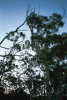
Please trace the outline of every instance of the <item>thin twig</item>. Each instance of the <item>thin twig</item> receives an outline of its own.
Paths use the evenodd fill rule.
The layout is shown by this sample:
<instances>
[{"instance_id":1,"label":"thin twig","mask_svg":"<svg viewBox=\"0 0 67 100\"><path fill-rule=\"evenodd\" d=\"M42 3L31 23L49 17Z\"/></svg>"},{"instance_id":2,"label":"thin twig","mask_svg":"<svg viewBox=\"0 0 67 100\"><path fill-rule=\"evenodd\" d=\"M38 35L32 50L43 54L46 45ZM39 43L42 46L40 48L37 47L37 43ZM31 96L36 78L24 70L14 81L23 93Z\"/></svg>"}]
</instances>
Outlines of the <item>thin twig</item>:
<instances>
[{"instance_id":1,"label":"thin twig","mask_svg":"<svg viewBox=\"0 0 67 100\"><path fill-rule=\"evenodd\" d=\"M25 24L26 20L21 24L21 25L17 27L15 31L12 32L17 32L18 30L19 29ZM10 33L8 34L1 40L0 45L1 45L8 36Z\"/></svg>"},{"instance_id":2,"label":"thin twig","mask_svg":"<svg viewBox=\"0 0 67 100\"><path fill-rule=\"evenodd\" d=\"M0 48L9 49L11 49L6 47L1 46L0 47Z\"/></svg>"},{"instance_id":3,"label":"thin twig","mask_svg":"<svg viewBox=\"0 0 67 100\"><path fill-rule=\"evenodd\" d=\"M9 55L0 55L1 57L5 57ZM12 55L15 56L24 56L22 55Z\"/></svg>"},{"instance_id":4,"label":"thin twig","mask_svg":"<svg viewBox=\"0 0 67 100\"><path fill-rule=\"evenodd\" d=\"M22 27L26 22L26 19L21 25L16 28L16 31L18 31L18 29Z\"/></svg>"}]
</instances>

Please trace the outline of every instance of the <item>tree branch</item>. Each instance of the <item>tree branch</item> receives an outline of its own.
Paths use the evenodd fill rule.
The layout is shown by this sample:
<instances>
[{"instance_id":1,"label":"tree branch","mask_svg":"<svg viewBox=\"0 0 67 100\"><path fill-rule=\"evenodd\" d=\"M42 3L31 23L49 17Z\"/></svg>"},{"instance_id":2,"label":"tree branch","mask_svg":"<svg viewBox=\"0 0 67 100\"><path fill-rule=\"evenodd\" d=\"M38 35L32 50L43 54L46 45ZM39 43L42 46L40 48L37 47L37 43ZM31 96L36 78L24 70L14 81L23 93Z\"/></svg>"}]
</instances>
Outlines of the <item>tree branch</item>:
<instances>
[{"instance_id":1,"label":"tree branch","mask_svg":"<svg viewBox=\"0 0 67 100\"><path fill-rule=\"evenodd\" d=\"M21 24L21 25L17 27L15 31L12 32L17 32L18 30L19 29L25 24L26 20ZM10 33L8 34L1 40L0 45L1 45L8 36Z\"/></svg>"},{"instance_id":2,"label":"tree branch","mask_svg":"<svg viewBox=\"0 0 67 100\"><path fill-rule=\"evenodd\" d=\"M0 48L9 49L11 48L5 48L7 47L0 46Z\"/></svg>"}]
</instances>

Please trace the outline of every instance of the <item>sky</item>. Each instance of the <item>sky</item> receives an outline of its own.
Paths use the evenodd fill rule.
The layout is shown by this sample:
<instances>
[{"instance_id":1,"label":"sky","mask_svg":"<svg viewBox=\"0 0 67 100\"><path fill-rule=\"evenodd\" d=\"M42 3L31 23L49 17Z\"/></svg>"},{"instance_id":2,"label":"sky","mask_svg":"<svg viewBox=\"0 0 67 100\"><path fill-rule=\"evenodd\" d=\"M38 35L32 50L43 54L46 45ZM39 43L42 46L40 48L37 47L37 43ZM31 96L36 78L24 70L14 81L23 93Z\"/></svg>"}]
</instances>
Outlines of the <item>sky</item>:
<instances>
[{"instance_id":1,"label":"sky","mask_svg":"<svg viewBox=\"0 0 67 100\"><path fill-rule=\"evenodd\" d=\"M64 9L67 11L67 4L67 0L0 0L0 41L1 39L4 35L6 33L10 31L15 30L17 26L18 26L25 20L26 12L28 8L33 9L34 7L36 11L39 12L44 15L49 15L53 13L53 12L57 12L62 14L64 13ZM65 25L63 29L63 31L67 32L67 27L66 29L67 23L67 12L66 13L64 19ZM27 36L29 36L28 33Z\"/></svg>"}]
</instances>

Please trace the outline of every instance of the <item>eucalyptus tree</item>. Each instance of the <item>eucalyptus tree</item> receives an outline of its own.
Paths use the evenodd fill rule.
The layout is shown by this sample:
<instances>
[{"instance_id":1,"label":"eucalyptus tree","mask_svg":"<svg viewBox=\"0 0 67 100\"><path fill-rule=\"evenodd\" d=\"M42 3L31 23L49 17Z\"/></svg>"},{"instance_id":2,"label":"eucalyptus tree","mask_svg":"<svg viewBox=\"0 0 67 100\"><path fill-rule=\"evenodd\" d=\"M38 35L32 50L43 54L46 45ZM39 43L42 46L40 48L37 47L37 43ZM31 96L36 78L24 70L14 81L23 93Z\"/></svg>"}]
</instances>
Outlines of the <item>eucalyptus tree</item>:
<instances>
[{"instance_id":1,"label":"eucalyptus tree","mask_svg":"<svg viewBox=\"0 0 67 100\"><path fill-rule=\"evenodd\" d=\"M27 15L27 24L29 27L31 34L31 42L32 50L37 53L35 55L35 60L39 65L39 66L43 72L44 74L44 75L41 79L43 78L44 82L42 85L44 85L44 90L43 95L47 96L48 100L52 99L51 100L53 99L50 98L54 96L59 97L61 94L64 95L64 91L66 91L67 93L66 86L66 76L67 70L66 68L67 64L66 59L67 61L67 46L66 48L67 40L67 33L63 33L59 34L60 33L60 29L64 26L63 17L63 16L57 13L53 13L52 15L48 17L49 16L43 16L38 14L34 11L30 13L28 17Z\"/></svg>"}]
</instances>

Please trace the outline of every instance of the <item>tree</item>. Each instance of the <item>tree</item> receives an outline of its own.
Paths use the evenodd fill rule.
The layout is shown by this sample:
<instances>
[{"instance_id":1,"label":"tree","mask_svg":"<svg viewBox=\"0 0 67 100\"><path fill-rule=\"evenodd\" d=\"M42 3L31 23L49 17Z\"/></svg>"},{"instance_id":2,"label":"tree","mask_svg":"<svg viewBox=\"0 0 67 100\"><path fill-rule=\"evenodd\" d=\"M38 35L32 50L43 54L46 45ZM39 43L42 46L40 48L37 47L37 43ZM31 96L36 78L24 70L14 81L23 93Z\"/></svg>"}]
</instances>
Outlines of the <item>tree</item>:
<instances>
[{"instance_id":1,"label":"tree","mask_svg":"<svg viewBox=\"0 0 67 100\"><path fill-rule=\"evenodd\" d=\"M67 63L65 62L67 54L67 50L66 46L67 42L67 34L65 33L59 34L59 29L63 27L64 23L63 20L63 16L59 15L61 14L54 13L50 16L49 17L45 16L38 15L38 14L33 11L34 12L31 12L29 16L27 18L27 23L30 29L31 33L31 44L32 48L36 53L35 58L37 59L37 63L42 66L41 67L41 68L44 74L44 84L41 85L44 85L44 95L48 97L48 100L50 100L51 97L53 97L53 95L58 97L62 94L63 95L64 88L66 88L66 81L65 83L66 78L67 68L66 70Z\"/></svg>"},{"instance_id":2,"label":"tree","mask_svg":"<svg viewBox=\"0 0 67 100\"><path fill-rule=\"evenodd\" d=\"M67 75L67 67L66 69L67 63L66 64L67 56L67 46L66 48L67 42L67 34L65 33L63 33L59 34L59 29L63 27L64 23L63 20L63 16L59 14L55 13L54 13L50 16L49 17L47 16L38 15L35 11L33 11L27 15L25 20L24 23L17 27L15 31L12 31L7 34L2 40L0 43L0 47L4 49L5 49L5 53L2 55L0 55L1 58L0 63L0 75L1 79L0 83L2 86L11 88L18 89L18 87L23 89L23 91L26 90L30 95L30 99L32 99L33 95L36 99L38 95L39 96L44 98L41 99L43 99L46 97L47 100L57 99L58 100L61 96L62 95L67 95L67 79L66 81ZM31 33L31 39L26 41L24 31L19 29L26 24L27 24ZM11 46L10 44L9 47L4 47L2 46L5 40L7 40L11 42ZM17 70L18 70L21 69L21 70L20 74ZM15 76L13 73L15 73L16 72ZM32 52L34 53L31 53Z\"/></svg>"},{"instance_id":3,"label":"tree","mask_svg":"<svg viewBox=\"0 0 67 100\"><path fill-rule=\"evenodd\" d=\"M18 27L17 27L15 31L12 31L6 34L6 36L1 40L0 44L0 48L4 49L3 50L3 54L0 55L0 86L4 87L6 89L7 88L11 89L9 88L17 88L19 86L20 87L21 82L22 84L22 80L20 79L21 75L18 75L18 72L14 70L19 70L20 68L18 65L21 60L21 56L24 56L19 52L23 51L21 50L24 49L24 42L23 44L25 36L24 32L19 30L20 27L24 25L25 21L23 24ZM4 41L7 45L6 47L6 45L4 46L3 47ZM15 73L15 71L17 76L16 76L12 73Z\"/></svg>"}]
</instances>

